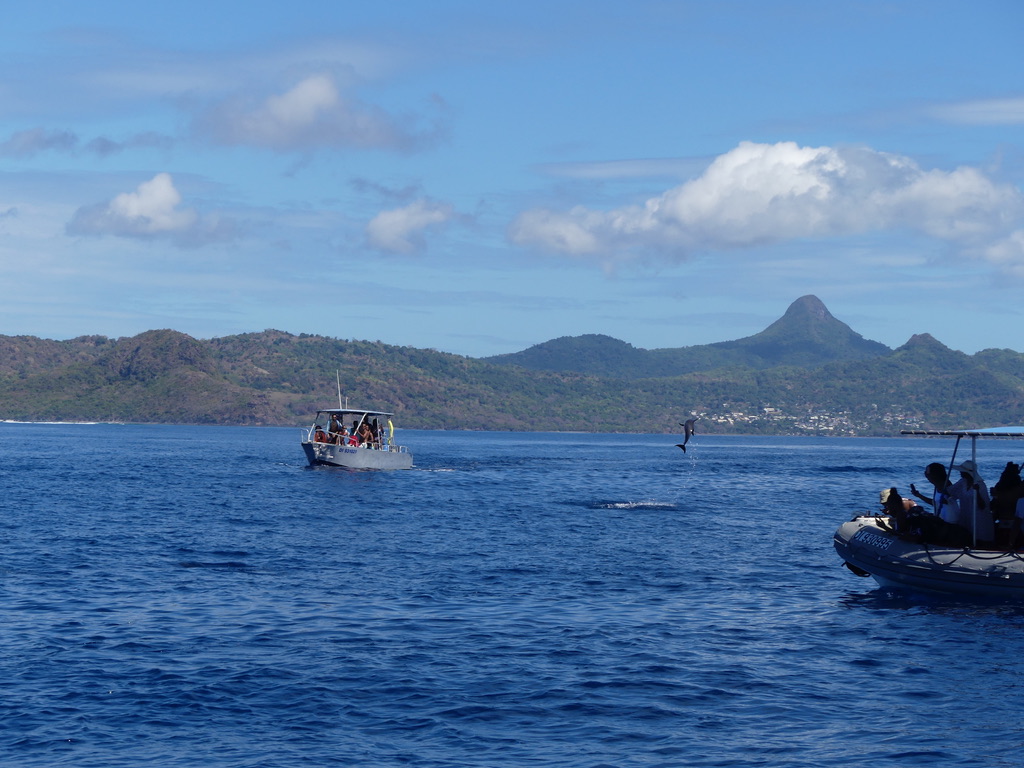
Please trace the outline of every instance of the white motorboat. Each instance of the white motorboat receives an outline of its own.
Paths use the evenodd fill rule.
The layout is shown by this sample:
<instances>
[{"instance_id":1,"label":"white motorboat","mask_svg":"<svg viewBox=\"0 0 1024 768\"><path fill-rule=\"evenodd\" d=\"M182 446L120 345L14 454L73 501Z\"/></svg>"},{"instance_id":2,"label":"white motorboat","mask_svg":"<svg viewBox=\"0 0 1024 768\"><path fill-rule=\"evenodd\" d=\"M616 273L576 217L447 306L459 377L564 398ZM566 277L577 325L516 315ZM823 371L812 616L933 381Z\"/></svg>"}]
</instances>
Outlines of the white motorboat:
<instances>
[{"instance_id":1,"label":"white motorboat","mask_svg":"<svg viewBox=\"0 0 1024 768\"><path fill-rule=\"evenodd\" d=\"M890 514L859 515L840 526L834 535L834 548L852 572L860 576L871 576L883 587L910 588L950 594L1024 598L1024 549L1015 548L1018 523L1014 518L1003 522L1012 533L1001 545L971 541L960 545L923 535L920 530L913 532L896 532L900 525ZM904 430L901 435L938 435L956 437L950 468L955 465L957 448L963 438L971 438L971 461L976 462L977 439L982 438L1024 438L1024 427L1001 427L972 430ZM1017 501L1017 510L1023 505Z\"/></svg>"},{"instance_id":2,"label":"white motorboat","mask_svg":"<svg viewBox=\"0 0 1024 768\"><path fill-rule=\"evenodd\" d=\"M313 424L303 434L301 445L311 466L322 465L360 469L410 469L413 464L413 456L405 446L398 445L394 439L394 429L391 418L393 413L344 407L318 410Z\"/></svg>"}]
</instances>

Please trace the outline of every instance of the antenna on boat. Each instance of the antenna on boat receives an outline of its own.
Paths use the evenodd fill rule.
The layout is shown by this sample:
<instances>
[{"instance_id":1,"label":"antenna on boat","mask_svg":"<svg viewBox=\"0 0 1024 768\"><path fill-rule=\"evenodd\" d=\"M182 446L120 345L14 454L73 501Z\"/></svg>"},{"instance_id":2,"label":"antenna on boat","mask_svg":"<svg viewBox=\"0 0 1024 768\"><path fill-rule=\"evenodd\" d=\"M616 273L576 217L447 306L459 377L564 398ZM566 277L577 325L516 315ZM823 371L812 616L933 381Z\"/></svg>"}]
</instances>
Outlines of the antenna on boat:
<instances>
[{"instance_id":1,"label":"antenna on boat","mask_svg":"<svg viewBox=\"0 0 1024 768\"><path fill-rule=\"evenodd\" d=\"M338 395L339 409L343 409L341 390L340 379L340 370L336 369L337 387Z\"/></svg>"}]
</instances>

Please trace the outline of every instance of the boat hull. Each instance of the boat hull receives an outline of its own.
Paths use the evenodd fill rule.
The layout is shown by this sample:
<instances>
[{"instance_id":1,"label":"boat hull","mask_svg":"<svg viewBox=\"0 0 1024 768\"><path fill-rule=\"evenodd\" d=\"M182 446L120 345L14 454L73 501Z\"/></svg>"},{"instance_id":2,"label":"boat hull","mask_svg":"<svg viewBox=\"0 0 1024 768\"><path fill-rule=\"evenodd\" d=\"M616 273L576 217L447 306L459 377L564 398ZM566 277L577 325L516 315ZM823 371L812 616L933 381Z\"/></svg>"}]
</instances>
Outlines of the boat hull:
<instances>
[{"instance_id":1,"label":"boat hull","mask_svg":"<svg viewBox=\"0 0 1024 768\"><path fill-rule=\"evenodd\" d=\"M881 586L918 589L937 593L1002 597L1024 598L1024 553L1018 552L976 550L922 544L897 537L888 526L889 518L864 516L843 524L834 535L834 546L840 557L856 572L870 574Z\"/></svg>"},{"instance_id":2,"label":"boat hull","mask_svg":"<svg viewBox=\"0 0 1024 768\"><path fill-rule=\"evenodd\" d=\"M323 465L356 469L410 469L413 464L413 455L407 451L378 450L355 446L346 446L320 442L304 441L302 447L311 466Z\"/></svg>"}]
</instances>

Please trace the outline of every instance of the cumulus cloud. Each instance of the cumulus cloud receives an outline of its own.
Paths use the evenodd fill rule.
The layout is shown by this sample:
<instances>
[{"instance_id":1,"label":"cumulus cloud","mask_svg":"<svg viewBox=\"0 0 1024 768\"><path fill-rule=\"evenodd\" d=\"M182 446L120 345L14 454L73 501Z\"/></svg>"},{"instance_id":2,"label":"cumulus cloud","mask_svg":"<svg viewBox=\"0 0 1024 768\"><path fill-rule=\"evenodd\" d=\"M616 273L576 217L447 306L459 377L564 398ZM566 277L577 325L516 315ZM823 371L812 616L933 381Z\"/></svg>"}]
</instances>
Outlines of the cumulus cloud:
<instances>
[{"instance_id":1,"label":"cumulus cloud","mask_svg":"<svg viewBox=\"0 0 1024 768\"><path fill-rule=\"evenodd\" d=\"M208 110L195 124L199 134L221 144L254 146L283 151L346 147L409 150L434 140L437 129L419 130L416 119L395 117L380 108L343 94L331 76L320 74L305 78L283 93L270 96L259 102L238 98L229 99Z\"/></svg>"},{"instance_id":2,"label":"cumulus cloud","mask_svg":"<svg viewBox=\"0 0 1024 768\"><path fill-rule=\"evenodd\" d=\"M411 253L422 249L425 244L423 233L429 228L439 226L449 221L454 216L454 209L449 205L425 199L419 199L406 206L381 212L370 221L366 229L367 238L372 247L382 250L398 253Z\"/></svg>"},{"instance_id":3,"label":"cumulus cloud","mask_svg":"<svg viewBox=\"0 0 1024 768\"><path fill-rule=\"evenodd\" d=\"M76 235L134 237L139 238L166 238L183 245L199 245L212 240L220 240L230 236L231 224L216 217L202 217L195 209L181 207L182 198L168 173L159 173L150 180L142 183L132 192L119 194L108 202L80 208L66 227L68 234Z\"/></svg>"},{"instance_id":4,"label":"cumulus cloud","mask_svg":"<svg viewBox=\"0 0 1024 768\"><path fill-rule=\"evenodd\" d=\"M700 176L639 204L602 212L578 206L566 211L536 209L522 213L509 228L510 239L521 245L612 262L642 254L658 254L679 260L698 252L736 249L800 238L832 237L888 230L913 230L951 243L976 255L989 258L987 248L1000 240L1011 243L1001 251L1005 260L1012 251L1013 233L1024 228L1024 195L1012 185L998 184L974 168L959 168L953 171L923 170L909 158L862 148L801 147L791 142L768 144L746 142L714 160Z\"/></svg>"}]
</instances>

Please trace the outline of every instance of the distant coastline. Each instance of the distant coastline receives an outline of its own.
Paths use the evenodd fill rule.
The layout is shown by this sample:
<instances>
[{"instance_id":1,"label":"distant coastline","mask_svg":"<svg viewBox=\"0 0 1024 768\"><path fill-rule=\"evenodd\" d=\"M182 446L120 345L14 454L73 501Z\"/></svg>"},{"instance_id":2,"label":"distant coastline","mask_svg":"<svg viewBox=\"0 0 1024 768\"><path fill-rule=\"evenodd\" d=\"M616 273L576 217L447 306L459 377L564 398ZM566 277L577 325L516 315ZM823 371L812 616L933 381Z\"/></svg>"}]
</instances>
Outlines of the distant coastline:
<instances>
[{"instance_id":1,"label":"distant coastline","mask_svg":"<svg viewBox=\"0 0 1024 768\"><path fill-rule=\"evenodd\" d=\"M354 405L393 411L399 428L512 431L673 433L687 416L699 416L699 434L878 436L895 434L900 428L956 428L975 425L997 426L1024 422L1024 355L1010 350L985 350L970 356L950 349L927 334L917 334L896 350L865 339L835 318L812 296L796 300L783 317L755 336L710 345L645 351L613 338L595 335L552 340L514 355L477 359L430 350L275 331L201 340L173 330L154 330L123 340L89 335L66 341L0 336L0 418L8 422L213 424L245 426L306 424L316 409L337 400L336 375Z\"/></svg>"}]
</instances>

